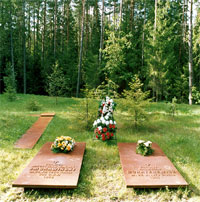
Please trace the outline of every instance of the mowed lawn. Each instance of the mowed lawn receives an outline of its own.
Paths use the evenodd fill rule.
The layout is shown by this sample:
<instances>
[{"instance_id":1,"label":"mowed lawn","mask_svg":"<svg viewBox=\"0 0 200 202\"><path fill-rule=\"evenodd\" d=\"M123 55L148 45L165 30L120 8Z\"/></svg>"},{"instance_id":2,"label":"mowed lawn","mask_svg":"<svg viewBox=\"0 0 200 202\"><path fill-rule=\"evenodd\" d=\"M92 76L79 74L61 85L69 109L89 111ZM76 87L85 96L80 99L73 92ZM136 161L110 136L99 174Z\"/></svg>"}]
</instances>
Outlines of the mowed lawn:
<instances>
[{"instance_id":1,"label":"mowed lawn","mask_svg":"<svg viewBox=\"0 0 200 202\"><path fill-rule=\"evenodd\" d=\"M83 127L84 121L80 119L85 111L85 100L73 98L59 98L57 106L55 103L55 98L45 96L25 95L17 95L17 100L14 102L7 102L5 95L0 95L0 201L43 201L47 202L54 201L64 202L65 201L107 201L142 201L147 202L164 201L162 202L170 201L177 202L192 201L196 202L200 201L200 106L191 106L184 104L178 104L178 110L175 117L169 114L169 105L165 103L152 103L147 107L148 115L148 119L137 128L134 127L133 121L127 113L121 110L120 104L118 104L114 115L118 127L117 138L117 142L136 142L140 139L149 140L158 144L189 184L189 188L167 189L140 189L126 188L119 156L117 145L115 141L105 142L97 141L92 139L93 135L92 130L88 131ZM73 190L59 189L33 189L13 188L12 183L37 153L44 143L50 141L54 141L56 137L62 135L71 136L78 142L86 142L86 149L79 180L78 188ZM55 116L36 145L32 150L24 149L16 149L12 146L38 118L30 115L43 113L44 112L56 112ZM26 109L27 103L32 99L36 100L41 106L40 111L32 112ZM98 101L94 101L90 102L89 109L95 106L98 111ZM118 100L114 100L118 103Z\"/></svg>"}]
</instances>

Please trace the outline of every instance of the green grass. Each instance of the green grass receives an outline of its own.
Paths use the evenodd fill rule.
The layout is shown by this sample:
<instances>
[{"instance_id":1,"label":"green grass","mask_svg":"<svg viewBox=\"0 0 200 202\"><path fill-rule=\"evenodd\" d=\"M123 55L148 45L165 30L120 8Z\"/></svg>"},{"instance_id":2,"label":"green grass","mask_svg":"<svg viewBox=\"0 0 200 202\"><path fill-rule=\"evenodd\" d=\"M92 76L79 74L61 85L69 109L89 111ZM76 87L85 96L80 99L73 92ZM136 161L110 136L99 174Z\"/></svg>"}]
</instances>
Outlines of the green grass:
<instances>
[{"instance_id":1,"label":"green grass","mask_svg":"<svg viewBox=\"0 0 200 202\"><path fill-rule=\"evenodd\" d=\"M126 188L116 143L112 142L107 143L99 141L92 141L92 131L87 131L83 129L81 120L77 121L80 112L84 111L83 99L67 98L59 98L57 106L55 103L55 99L47 96L21 95L17 95L18 99L14 102L7 102L5 95L0 95L0 197L0 201L46 201L44 202L57 201L63 202L66 201L107 201L142 201L163 202L170 201L177 202L192 201L196 202L200 201L200 125L200 106L191 106L184 104L178 104L178 113L174 118L168 114L168 105L165 103L151 103L147 109L149 119L136 129L133 126L133 122L127 114L121 111L119 104L114 115L118 125L118 131L117 136L118 142L135 142L139 139L150 140L158 144L189 184L189 188L169 189L140 189ZM57 137L55 136L68 135L74 138L78 142L86 142L86 150L79 180L78 188L73 190L28 189L24 191L22 188L12 188L12 183L37 153L44 143L53 140ZM39 114L43 112L55 112L56 115L36 145L32 150L13 149L13 145L38 118L29 114ZM28 111L25 107L27 103L30 99L35 99L41 106L41 111L33 112Z\"/></svg>"}]
</instances>

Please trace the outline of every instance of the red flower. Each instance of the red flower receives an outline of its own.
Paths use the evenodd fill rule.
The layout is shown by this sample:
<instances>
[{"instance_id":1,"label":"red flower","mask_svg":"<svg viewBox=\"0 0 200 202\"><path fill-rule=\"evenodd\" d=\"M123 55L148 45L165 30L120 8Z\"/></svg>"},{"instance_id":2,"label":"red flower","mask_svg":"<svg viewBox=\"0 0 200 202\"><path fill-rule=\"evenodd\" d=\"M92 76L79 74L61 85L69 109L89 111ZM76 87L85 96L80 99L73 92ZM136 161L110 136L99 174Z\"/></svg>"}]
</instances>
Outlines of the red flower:
<instances>
[{"instance_id":1,"label":"red flower","mask_svg":"<svg viewBox=\"0 0 200 202\"><path fill-rule=\"evenodd\" d=\"M102 140L105 141L106 140L105 135L106 134L102 134Z\"/></svg>"},{"instance_id":2,"label":"red flower","mask_svg":"<svg viewBox=\"0 0 200 202\"><path fill-rule=\"evenodd\" d=\"M115 136L113 135L115 134L111 133L111 137Z\"/></svg>"},{"instance_id":3,"label":"red flower","mask_svg":"<svg viewBox=\"0 0 200 202\"><path fill-rule=\"evenodd\" d=\"M105 134L108 136L111 134L108 132Z\"/></svg>"},{"instance_id":4,"label":"red flower","mask_svg":"<svg viewBox=\"0 0 200 202\"><path fill-rule=\"evenodd\" d=\"M97 140L98 139L98 135L96 135Z\"/></svg>"},{"instance_id":5,"label":"red flower","mask_svg":"<svg viewBox=\"0 0 200 202\"><path fill-rule=\"evenodd\" d=\"M102 110L100 110L100 113L102 113Z\"/></svg>"},{"instance_id":6,"label":"red flower","mask_svg":"<svg viewBox=\"0 0 200 202\"><path fill-rule=\"evenodd\" d=\"M106 132L107 130L107 128L103 128L103 132Z\"/></svg>"},{"instance_id":7,"label":"red flower","mask_svg":"<svg viewBox=\"0 0 200 202\"><path fill-rule=\"evenodd\" d=\"M115 128L115 125L113 123L112 127Z\"/></svg>"},{"instance_id":8,"label":"red flower","mask_svg":"<svg viewBox=\"0 0 200 202\"><path fill-rule=\"evenodd\" d=\"M112 124L109 124L109 128L112 128Z\"/></svg>"},{"instance_id":9,"label":"red flower","mask_svg":"<svg viewBox=\"0 0 200 202\"><path fill-rule=\"evenodd\" d=\"M99 136L101 133L101 131L99 129L98 132Z\"/></svg>"},{"instance_id":10,"label":"red flower","mask_svg":"<svg viewBox=\"0 0 200 202\"><path fill-rule=\"evenodd\" d=\"M107 139L110 139L110 136L107 136Z\"/></svg>"}]
</instances>

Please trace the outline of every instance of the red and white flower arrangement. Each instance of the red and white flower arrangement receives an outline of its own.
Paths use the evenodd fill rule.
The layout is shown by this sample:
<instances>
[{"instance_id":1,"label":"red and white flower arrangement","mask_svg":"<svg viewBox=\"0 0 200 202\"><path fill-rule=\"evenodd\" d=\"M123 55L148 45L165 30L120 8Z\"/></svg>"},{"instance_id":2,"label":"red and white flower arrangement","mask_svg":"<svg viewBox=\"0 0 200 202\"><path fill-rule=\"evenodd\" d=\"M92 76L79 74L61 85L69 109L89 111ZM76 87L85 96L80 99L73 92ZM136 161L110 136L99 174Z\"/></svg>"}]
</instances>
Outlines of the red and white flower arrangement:
<instances>
[{"instance_id":1,"label":"red and white flower arrangement","mask_svg":"<svg viewBox=\"0 0 200 202\"><path fill-rule=\"evenodd\" d=\"M99 139L103 141L109 140L114 138L117 128L116 123L115 119L114 121L113 113L116 106L116 103L111 99L108 96L100 102L98 113L99 111L99 114L98 119L94 121L93 126L95 134L97 139Z\"/></svg>"}]
</instances>

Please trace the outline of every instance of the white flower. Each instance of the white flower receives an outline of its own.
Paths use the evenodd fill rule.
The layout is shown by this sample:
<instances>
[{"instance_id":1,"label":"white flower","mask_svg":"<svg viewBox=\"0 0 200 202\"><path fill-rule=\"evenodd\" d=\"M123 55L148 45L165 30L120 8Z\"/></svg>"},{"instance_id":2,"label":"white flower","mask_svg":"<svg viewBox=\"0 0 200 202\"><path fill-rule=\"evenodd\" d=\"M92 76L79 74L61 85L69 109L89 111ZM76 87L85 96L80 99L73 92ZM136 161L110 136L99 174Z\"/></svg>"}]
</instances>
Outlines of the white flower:
<instances>
[{"instance_id":1,"label":"white flower","mask_svg":"<svg viewBox=\"0 0 200 202\"><path fill-rule=\"evenodd\" d=\"M100 126L98 128L100 132L102 129L102 127Z\"/></svg>"},{"instance_id":2,"label":"white flower","mask_svg":"<svg viewBox=\"0 0 200 202\"><path fill-rule=\"evenodd\" d=\"M143 144L147 147L149 147L150 143L149 145L149 142L146 142Z\"/></svg>"},{"instance_id":3,"label":"white flower","mask_svg":"<svg viewBox=\"0 0 200 202\"><path fill-rule=\"evenodd\" d=\"M106 120L108 120L109 116L108 117L108 113L105 117Z\"/></svg>"},{"instance_id":4,"label":"white flower","mask_svg":"<svg viewBox=\"0 0 200 202\"><path fill-rule=\"evenodd\" d=\"M97 124L101 122L100 119L97 119Z\"/></svg>"},{"instance_id":5,"label":"white flower","mask_svg":"<svg viewBox=\"0 0 200 202\"><path fill-rule=\"evenodd\" d=\"M116 121L114 121L115 126L116 125Z\"/></svg>"},{"instance_id":6,"label":"white flower","mask_svg":"<svg viewBox=\"0 0 200 202\"><path fill-rule=\"evenodd\" d=\"M103 124L107 123L106 122L103 118L102 123Z\"/></svg>"},{"instance_id":7,"label":"white flower","mask_svg":"<svg viewBox=\"0 0 200 202\"><path fill-rule=\"evenodd\" d=\"M93 124L93 128L94 127L97 125L97 121L95 120Z\"/></svg>"},{"instance_id":8,"label":"white flower","mask_svg":"<svg viewBox=\"0 0 200 202\"><path fill-rule=\"evenodd\" d=\"M109 121L106 121L106 125L109 125Z\"/></svg>"},{"instance_id":9,"label":"white flower","mask_svg":"<svg viewBox=\"0 0 200 202\"><path fill-rule=\"evenodd\" d=\"M113 101L113 99L110 99L111 104Z\"/></svg>"},{"instance_id":10,"label":"white flower","mask_svg":"<svg viewBox=\"0 0 200 202\"><path fill-rule=\"evenodd\" d=\"M138 140L138 144L141 144L146 142L143 140Z\"/></svg>"},{"instance_id":11,"label":"white flower","mask_svg":"<svg viewBox=\"0 0 200 202\"><path fill-rule=\"evenodd\" d=\"M145 146L149 147L147 146L151 146L152 142L150 141L146 141L148 142L145 143L144 142Z\"/></svg>"},{"instance_id":12,"label":"white flower","mask_svg":"<svg viewBox=\"0 0 200 202\"><path fill-rule=\"evenodd\" d=\"M103 110L103 114L107 112L106 104L105 106L104 104Z\"/></svg>"},{"instance_id":13,"label":"white flower","mask_svg":"<svg viewBox=\"0 0 200 202\"><path fill-rule=\"evenodd\" d=\"M102 122L104 119L104 117L102 115L100 119Z\"/></svg>"},{"instance_id":14,"label":"white flower","mask_svg":"<svg viewBox=\"0 0 200 202\"><path fill-rule=\"evenodd\" d=\"M110 124L113 124L113 122L114 121L110 120Z\"/></svg>"},{"instance_id":15,"label":"white flower","mask_svg":"<svg viewBox=\"0 0 200 202\"><path fill-rule=\"evenodd\" d=\"M106 102L108 102L110 98L107 96L106 97Z\"/></svg>"}]
</instances>

